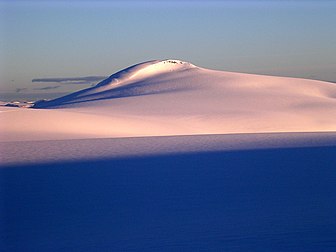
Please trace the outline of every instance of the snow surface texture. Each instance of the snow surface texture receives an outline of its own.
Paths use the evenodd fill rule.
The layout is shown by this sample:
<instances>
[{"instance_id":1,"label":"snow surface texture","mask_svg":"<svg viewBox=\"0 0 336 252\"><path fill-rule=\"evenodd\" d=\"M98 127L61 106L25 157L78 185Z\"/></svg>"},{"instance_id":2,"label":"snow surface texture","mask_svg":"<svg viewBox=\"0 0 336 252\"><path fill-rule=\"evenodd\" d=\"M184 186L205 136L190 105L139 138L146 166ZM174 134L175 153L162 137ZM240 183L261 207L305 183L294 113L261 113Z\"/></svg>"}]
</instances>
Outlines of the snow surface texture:
<instances>
[{"instance_id":1,"label":"snow surface texture","mask_svg":"<svg viewBox=\"0 0 336 252\"><path fill-rule=\"evenodd\" d=\"M147 137L124 138L60 140L11 142L0 142L0 165L7 166L56 162L74 162L88 160L143 157L169 155L188 155L198 153L204 153L242 151L262 149L295 148L330 147L336 147L336 133L320 132L318 133L275 133L241 134L205 135L181 136Z\"/></svg>"},{"instance_id":2,"label":"snow surface texture","mask_svg":"<svg viewBox=\"0 0 336 252\"><path fill-rule=\"evenodd\" d=\"M54 100L37 102L32 109L2 107L0 115L1 141L40 140L148 136L244 133L283 132L301 132L336 131L336 85L331 83L319 81L293 78L266 76L218 71L197 67L189 63L177 60L166 60L162 61L151 61L135 65L112 75L95 86Z\"/></svg>"}]
</instances>

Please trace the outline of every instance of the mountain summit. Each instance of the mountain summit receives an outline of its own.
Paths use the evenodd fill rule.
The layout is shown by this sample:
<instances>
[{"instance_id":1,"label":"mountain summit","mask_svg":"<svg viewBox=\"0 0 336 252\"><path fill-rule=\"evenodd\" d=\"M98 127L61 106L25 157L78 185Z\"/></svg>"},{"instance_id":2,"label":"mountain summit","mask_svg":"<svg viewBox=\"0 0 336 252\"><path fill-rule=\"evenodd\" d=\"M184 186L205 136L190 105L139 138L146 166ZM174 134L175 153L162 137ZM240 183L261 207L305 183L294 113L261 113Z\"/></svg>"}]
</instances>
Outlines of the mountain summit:
<instances>
[{"instance_id":1,"label":"mountain summit","mask_svg":"<svg viewBox=\"0 0 336 252\"><path fill-rule=\"evenodd\" d=\"M97 87L112 84L116 84L132 80L137 80L149 77L152 77L156 75L173 72L180 71L197 67L190 63L178 60L164 60L162 61L154 60L134 65L118 72L112 75L108 78L101 82L97 84Z\"/></svg>"}]
</instances>

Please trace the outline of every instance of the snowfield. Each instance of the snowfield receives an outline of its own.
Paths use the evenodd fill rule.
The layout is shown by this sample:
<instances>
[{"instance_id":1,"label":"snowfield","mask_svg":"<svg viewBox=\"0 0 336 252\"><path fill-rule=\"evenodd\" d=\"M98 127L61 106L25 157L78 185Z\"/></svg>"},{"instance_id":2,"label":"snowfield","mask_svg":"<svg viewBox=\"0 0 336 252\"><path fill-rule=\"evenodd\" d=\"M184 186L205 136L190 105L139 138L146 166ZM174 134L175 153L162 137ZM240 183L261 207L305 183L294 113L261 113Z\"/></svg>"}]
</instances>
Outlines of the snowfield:
<instances>
[{"instance_id":1,"label":"snowfield","mask_svg":"<svg viewBox=\"0 0 336 252\"><path fill-rule=\"evenodd\" d=\"M118 72L94 86L53 100L36 102L31 108L0 106L0 251L218 251L336 251L336 85L326 82L302 79L256 75L209 70L178 60L164 60L141 63Z\"/></svg>"}]
</instances>

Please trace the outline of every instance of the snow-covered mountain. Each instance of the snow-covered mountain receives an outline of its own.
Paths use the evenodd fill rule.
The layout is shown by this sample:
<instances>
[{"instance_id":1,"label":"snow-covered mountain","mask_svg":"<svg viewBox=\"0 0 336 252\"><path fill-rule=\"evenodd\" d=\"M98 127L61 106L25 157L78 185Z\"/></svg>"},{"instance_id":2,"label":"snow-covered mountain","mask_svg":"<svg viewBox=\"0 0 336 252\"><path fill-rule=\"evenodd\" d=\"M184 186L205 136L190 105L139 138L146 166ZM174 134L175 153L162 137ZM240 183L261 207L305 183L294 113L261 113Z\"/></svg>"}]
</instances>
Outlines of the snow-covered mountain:
<instances>
[{"instance_id":1,"label":"snow-covered mountain","mask_svg":"<svg viewBox=\"0 0 336 252\"><path fill-rule=\"evenodd\" d=\"M36 108L63 107L66 105L66 107L74 107L76 103L78 103L108 99L135 96L139 96L149 94L157 94L169 91L173 92L187 88L189 90L198 84L194 82L193 85L185 85L186 83L185 79L197 73L194 71L190 73L190 70L200 69L189 63L177 60L166 60L162 61L154 60L131 66L112 75L94 86L48 102L43 101L39 102L35 105Z\"/></svg>"},{"instance_id":2,"label":"snow-covered mountain","mask_svg":"<svg viewBox=\"0 0 336 252\"><path fill-rule=\"evenodd\" d=\"M2 139L57 139L111 137L150 136L212 134L243 133L280 132L303 132L336 131L336 85L331 83L319 81L294 78L257 75L210 70L198 67L192 64L178 60L167 60L159 61L155 60L135 65L118 72L94 86L53 100L36 102L33 109L12 109L16 113L0 113L4 121L11 121L16 123L2 125Z\"/></svg>"}]
</instances>

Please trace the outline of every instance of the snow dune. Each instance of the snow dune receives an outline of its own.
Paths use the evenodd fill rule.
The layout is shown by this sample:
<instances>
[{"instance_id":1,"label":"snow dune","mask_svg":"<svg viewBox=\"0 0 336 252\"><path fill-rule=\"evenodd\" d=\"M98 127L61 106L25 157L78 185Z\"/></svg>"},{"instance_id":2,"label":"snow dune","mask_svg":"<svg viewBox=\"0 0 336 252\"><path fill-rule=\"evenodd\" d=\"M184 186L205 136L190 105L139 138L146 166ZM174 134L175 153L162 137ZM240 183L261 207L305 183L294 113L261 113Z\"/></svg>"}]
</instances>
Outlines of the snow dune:
<instances>
[{"instance_id":1,"label":"snow dune","mask_svg":"<svg viewBox=\"0 0 336 252\"><path fill-rule=\"evenodd\" d=\"M0 108L14 113L0 113L1 141L40 140L119 137L187 135L208 134L249 133L280 132L307 132L336 131L336 85L331 83L313 80L245 74L211 70L198 67L190 63L177 60L165 60L163 61L151 61L135 65L118 72L94 86L53 100L37 102L32 109L8 108Z\"/></svg>"}]
</instances>

